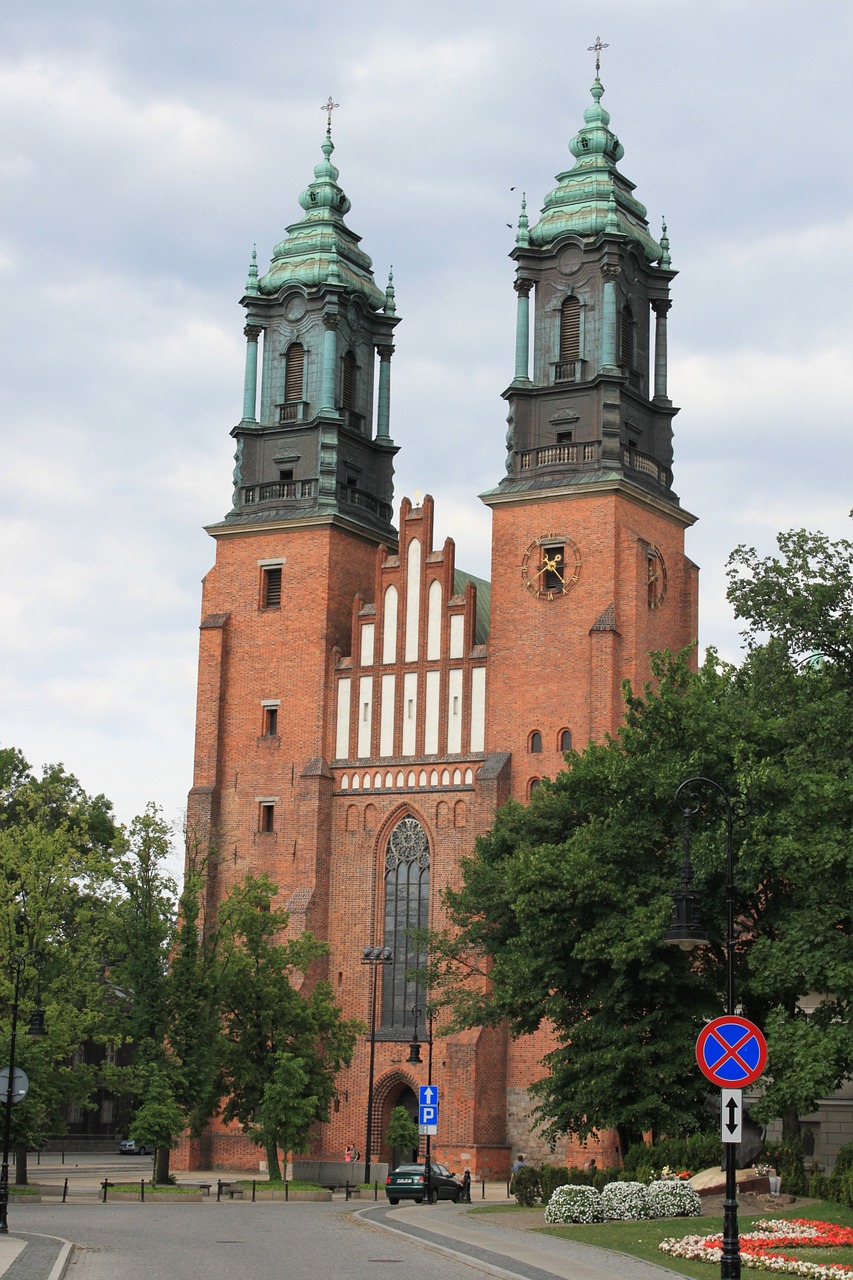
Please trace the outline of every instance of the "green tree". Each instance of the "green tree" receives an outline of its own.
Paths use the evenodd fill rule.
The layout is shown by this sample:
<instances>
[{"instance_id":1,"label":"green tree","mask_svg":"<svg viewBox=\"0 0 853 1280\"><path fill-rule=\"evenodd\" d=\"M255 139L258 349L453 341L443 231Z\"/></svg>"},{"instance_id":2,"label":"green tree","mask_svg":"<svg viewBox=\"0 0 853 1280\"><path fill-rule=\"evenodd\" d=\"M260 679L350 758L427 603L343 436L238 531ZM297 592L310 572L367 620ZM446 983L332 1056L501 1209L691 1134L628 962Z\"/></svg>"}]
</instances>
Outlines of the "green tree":
<instances>
[{"instance_id":1,"label":"green tree","mask_svg":"<svg viewBox=\"0 0 853 1280\"><path fill-rule=\"evenodd\" d=\"M96 1069L75 1064L74 1051L86 1040L110 1044L111 992L104 976L114 876L112 845L116 832L109 803L103 796L89 797L62 765L50 765L37 778L19 751L7 748L0 752L0 1050L7 1055L13 988L11 958L29 954L40 964L27 963L22 971L19 1030L25 1030L29 1010L38 1002L45 1010L46 1037L38 1042L20 1034L16 1058L31 1079L30 1093L13 1111L13 1142L17 1147L16 1178L26 1182L26 1147L40 1142L47 1133L62 1132L64 1107L71 1103L88 1106L95 1086L102 1081Z\"/></svg>"},{"instance_id":2,"label":"green tree","mask_svg":"<svg viewBox=\"0 0 853 1280\"><path fill-rule=\"evenodd\" d=\"M767 1033L770 1054L759 1118L782 1116L788 1137L797 1130L797 1117L853 1071L851 1002L853 977L853 859L851 853L853 722L842 618L837 619L832 662L797 667L790 654L811 651L828 633L818 630L822 610L797 606L813 625L794 625L788 615L775 614L776 633L766 639L767 615L754 608L765 629L765 644L756 636L740 669L720 663L712 653L695 676L683 660L654 659L655 685L636 695L626 691L626 721L614 739L571 757L567 770L539 789L528 807L509 803L463 867L461 885L446 896L453 932L432 939L432 985L441 984L461 1026L507 1019L515 1035L551 1025L558 1041L536 1090L546 1133L577 1133L616 1127L623 1142L643 1129L679 1134L701 1122L702 1082L693 1062L693 1043L704 1019L723 1011L725 984L725 869L723 811L710 800L693 824L692 857L711 946L687 956L661 944L682 857L681 821L672 804L676 785L690 776L712 777L731 797L748 797L750 814L734 828L738 926L736 951L738 1003ZM762 576L782 572L745 554L758 601L781 597ZM733 593L743 616L751 616L752 597L747 589ZM465 972L480 979L460 985ZM842 587L850 564L841 564Z\"/></svg>"},{"instance_id":3,"label":"green tree","mask_svg":"<svg viewBox=\"0 0 853 1280\"><path fill-rule=\"evenodd\" d=\"M407 1154L403 1158L408 1158L412 1152L417 1152L420 1139L419 1127L403 1106L397 1106L391 1111L386 1138L390 1147Z\"/></svg>"},{"instance_id":4,"label":"green tree","mask_svg":"<svg viewBox=\"0 0 853 1280\"><path fill-rule=\"evenodd\" d=\"M327 981L311 981L311 970L328 948L309 933L282 941L289 920L286 912L271 907L277 887L266 878L249 876L231 890L220 911L220 1003L223 1031L221 1088L226 1100L222 1115L226 1121L236 1120L247 1134L266 1151L270 1179L281 1179L279 1149L298 1153L306 1149L311 1124L328 1119L337 1071L351 1058L360 1023L344 1020Z\"/></svg>"}]
</instances>

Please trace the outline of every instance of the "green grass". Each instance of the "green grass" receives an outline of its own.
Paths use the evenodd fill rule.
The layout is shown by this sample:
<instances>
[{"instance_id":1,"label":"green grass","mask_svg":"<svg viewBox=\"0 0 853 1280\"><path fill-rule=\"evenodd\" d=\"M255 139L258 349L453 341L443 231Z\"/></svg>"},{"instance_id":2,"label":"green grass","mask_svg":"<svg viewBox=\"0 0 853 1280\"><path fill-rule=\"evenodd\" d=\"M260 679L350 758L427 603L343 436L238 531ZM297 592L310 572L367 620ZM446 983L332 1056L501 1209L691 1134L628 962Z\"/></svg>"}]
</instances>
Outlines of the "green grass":
<instances>
[{"instance_id":1,"label":"green grass","mask_svg":"<svg viewBox=\"0 0 853 1280\"><path fill-rule=\"evenodd\" d=\"M23 1185L9 1184L8 1191L9 1196L21 1197L32 1196L37 1196L41 1194L39 1186L36 1184Z\"/></svg>"},{"instance_id":2,"label":"green grass","mask_svg":"<svg viewBox=\"0 0 853 1280\"><path fill-rule=\"evenodd\" d=\"M707 1235L722 1231L722 1217L698 1217L629 1222L610 1222L598 1224L576 1224L535 1228L545 1234L625 1253L645 1260L696 1280L712 1280L719 1270L719 1263L707 1263L672 1257L661 1252L658 1247L661 1239L692 1234ZM743 1232L751 1230L754 1222L760 1219L775 1217L808 1218L853 1228L853 1211L829 1202L813 1202L806 1205L792 1206L758 1215L739 1215L739 1229ZM821 1249L795 1249L789 1246L779 1247L788 1256L819 1262L853 1264L853 1248ZM475 1213L518 1212L521 1206L488 1206L469 1211Z\"/></svg>"},{"instance_id":3,"label":"green grass","mask_svg":"<svg viewBox=\"0 0 853 1280\"><path fill-rule=\"evenodd\" d=\"M182 1187L166 1183L153 1185L146 1181L145 1186L146 1196L152 1193L173 1195L178 1197L198 1193L198 1188L186 1186ZM108 1196L110 1192L132 1193L138 1193L140 1189L140 1182L113 1184L108 1189Z\"/></svg>"},{"instance_id":4,"label":"green grass","mask_svg":"<svg viewBox=\"0 0 853 1280\"><path fill-rule=\"evenodd\" d=\"M303 1191L323 1190L322 1185L316 1182L305 1180L288 1180L287 1184L288 1190ZM285 1184L284 1180L254 1179L257 1189L284 1190ZM253 1182L250 1178L249 1179L229 1180L246 1189L251 1190Z\"/></svg>"}]
</instances>

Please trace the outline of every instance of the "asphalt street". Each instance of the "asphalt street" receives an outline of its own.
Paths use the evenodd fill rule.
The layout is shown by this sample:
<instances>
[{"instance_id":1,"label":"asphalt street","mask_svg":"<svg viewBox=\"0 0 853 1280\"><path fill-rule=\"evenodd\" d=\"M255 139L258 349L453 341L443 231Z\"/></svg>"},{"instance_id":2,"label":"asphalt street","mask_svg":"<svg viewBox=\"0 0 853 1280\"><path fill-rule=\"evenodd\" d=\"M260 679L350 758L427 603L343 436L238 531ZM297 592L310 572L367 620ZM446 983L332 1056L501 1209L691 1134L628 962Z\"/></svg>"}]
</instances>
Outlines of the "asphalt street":
<instances>
[{"instance_id":1,"label":"asphalt street","mask_svg":"<svg viewBox=\"0 0 853 1280\"><path fill-rule=\"evenodd\" d=\"M189 1280L267 1280L270 1276L306 1280L346 1275L347 1280L375 1280L386 1273L412 1280L471 1280L472 1273L525 1280L611 1280L617 1270L623 1280L658 1280L672 1273L634 1259L469 1217L452 1205L390 1208L384 1205L362 1207L340 1201L326 1204L225 1202L208 1201L202 1204L84 1204L15 1206L15 1233L61 1236L76 1242L65 1274L69 1280L147 1280L171 1277ZM49 1271L36 1248L36 1236L29 1235L30 1244L11 1264L3 1280L44 1280Z\"/></svg>"}]
</instances>

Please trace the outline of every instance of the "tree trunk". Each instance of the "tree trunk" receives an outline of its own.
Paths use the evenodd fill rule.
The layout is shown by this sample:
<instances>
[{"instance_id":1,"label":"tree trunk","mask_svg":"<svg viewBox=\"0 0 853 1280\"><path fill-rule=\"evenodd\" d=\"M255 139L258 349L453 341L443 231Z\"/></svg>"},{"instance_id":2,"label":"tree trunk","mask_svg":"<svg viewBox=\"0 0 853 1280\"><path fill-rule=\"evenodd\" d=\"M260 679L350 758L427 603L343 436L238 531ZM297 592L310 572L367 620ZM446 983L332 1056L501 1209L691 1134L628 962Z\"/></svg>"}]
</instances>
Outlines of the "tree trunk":
<instances>
[{"instance_id":1,"label":"tree trunk","mask_svg":"<svg viewBox=\"0 0 853 1280\"><path fill-rule=\"evenodd\" d=\"M28 1168L27 1149L26 1145L15 1145L15 1185L24 1186L28 1185Z\"/></svg>"},{"instance_id":2,"label":"tree trunk","mask_svg":"<svg viewBox=\"0 0 853 1280\"><path fill-rule=\"evenodd\" d=\"M167 1145L160 1145L155 1150L153 1181L154 1185L161 1184L168 1184L170 1176L170 1160L171 1148Z\"/></svg>"},{"instance_id":3,"label":"tree trunk","mask_svg":"<svg viewBox=\"0 0 853 1280\"><path fill-rule=\"evenodd\" d=\"M782 1114L782 1141L789 1142L799 1143L801 1140L801 1128L798 1113L796 1107L787 1107Z\"/></svg>"},{"instance_id":4,"label":"tree trunk","mask_svg":"<svg viewBox=\"0 0 853 1280\"><path fill-rule=\"evenodd\" d=\"M264 1145L267 1157L268 1172L269 1180L278 1182L282 1180L282 1176L278 1153L277 1141L273 1141Z\"/></svg>"}]
</instances>

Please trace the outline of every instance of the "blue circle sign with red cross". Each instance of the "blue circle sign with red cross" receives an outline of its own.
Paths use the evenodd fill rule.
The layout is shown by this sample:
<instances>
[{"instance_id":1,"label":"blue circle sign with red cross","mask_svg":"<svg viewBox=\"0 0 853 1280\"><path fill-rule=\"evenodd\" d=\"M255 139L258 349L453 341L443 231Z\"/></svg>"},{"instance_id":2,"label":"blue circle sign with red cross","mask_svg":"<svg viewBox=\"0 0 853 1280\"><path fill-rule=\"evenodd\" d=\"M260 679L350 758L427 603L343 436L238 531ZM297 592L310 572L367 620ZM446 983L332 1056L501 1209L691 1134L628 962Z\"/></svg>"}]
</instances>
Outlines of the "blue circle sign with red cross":
<instances>
[{"instance_id":1,"label":"blue circle sign with red cross","mask_svg":"<svg viewBox=\"0 0 853 1280\"><path fill-rule=\"evenodd\" d=\"M767 1047L763 1033L754 1023L736 1015L727 1015L713 1020L704 1027L696 1042L696 1058L701 1071L712 1083L724 1088L737 1089L748 1087L760 1077L766 1065Z\"/></svg>"}]
</instances>

